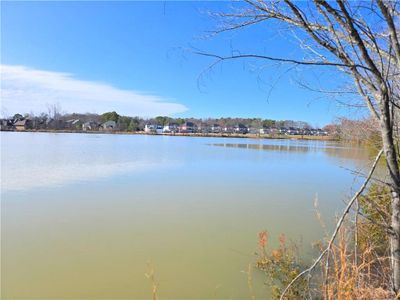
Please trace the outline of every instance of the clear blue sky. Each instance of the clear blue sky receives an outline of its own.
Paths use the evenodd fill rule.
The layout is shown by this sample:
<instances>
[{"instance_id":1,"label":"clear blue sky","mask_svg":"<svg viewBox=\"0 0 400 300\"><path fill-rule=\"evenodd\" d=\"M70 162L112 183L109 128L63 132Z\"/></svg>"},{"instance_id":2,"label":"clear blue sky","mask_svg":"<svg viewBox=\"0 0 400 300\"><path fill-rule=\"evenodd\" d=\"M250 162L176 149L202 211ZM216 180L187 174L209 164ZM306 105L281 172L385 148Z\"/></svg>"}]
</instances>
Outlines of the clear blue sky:
<instances>
[{"instance_id":1,"label":"clear blue sky","mask_svg":"<svg viewBox=\"0 0 400 300\"><path fill-rule=\"evenodd\" d=\"M253 52L275 56L287 56L300 58L304 55L292 41L278 32L274 24L264 24L236 32L206 38L207 31L215 29L218 24L207 12L227 10L230 3L224 2L10 2L1 1L1 10L2 110L10 114L17 112L44 111L46 105L57 101L66 112L78 111L83 112L90 111L100 113L110 109L128 115L144 115L163 114L186 117L259 117L263 118L304 120L314 125L324 125L347 111L320 95L300 88L292 79L301 77L310 80L314 78L310 69L302 69L292 72L284 73L287 67L256 61L237 61L225 62L199 77L213 60L209 58L192 54L186 50L194 47L209 52L228 55L231 49L237 49L243 52ZM316 75L324 85L330 85L337 79L329 72L324 76Z\"/></svg>"}]
</instances>

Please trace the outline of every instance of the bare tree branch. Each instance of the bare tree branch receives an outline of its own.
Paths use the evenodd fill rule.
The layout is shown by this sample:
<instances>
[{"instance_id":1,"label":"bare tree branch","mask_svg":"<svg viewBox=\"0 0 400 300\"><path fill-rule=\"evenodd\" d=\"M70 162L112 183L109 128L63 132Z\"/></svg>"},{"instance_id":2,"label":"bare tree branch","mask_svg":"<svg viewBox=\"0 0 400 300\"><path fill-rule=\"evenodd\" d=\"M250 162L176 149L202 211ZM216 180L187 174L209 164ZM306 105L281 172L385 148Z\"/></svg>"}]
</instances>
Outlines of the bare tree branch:
<instances>
[{"instance_id":1,"label":"bare tree branch","mask_svg":"<svg viewBox=\"0 0 400 300\"><path fill-rule=\"evenodd\" d=\"M194 54L215 58L219 61L238 59L249 58L261 59L280 62L285 63L290 63L300 65L324 66L342 67L355 68L360 68L364 69L369 70L369 68L358 64L350 65L339 63L335 63L327 61L305 61L290 59L280 58L263 55L251 54L244 54L227 56L223 56L215 54L197 51L193 51Z\"/></svg>"}]
</instances>

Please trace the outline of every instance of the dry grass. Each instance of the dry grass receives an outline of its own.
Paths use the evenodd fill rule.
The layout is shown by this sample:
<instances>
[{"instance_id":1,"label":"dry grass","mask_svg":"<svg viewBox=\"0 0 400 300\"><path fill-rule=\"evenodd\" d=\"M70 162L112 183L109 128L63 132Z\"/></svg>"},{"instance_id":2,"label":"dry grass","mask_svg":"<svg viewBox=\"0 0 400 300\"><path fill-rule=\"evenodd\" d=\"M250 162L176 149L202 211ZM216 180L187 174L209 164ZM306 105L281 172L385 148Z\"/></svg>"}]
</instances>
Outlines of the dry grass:
<instances>
[{"instance_id":1,"label":"dry grass","mask_svg":"<svg viewBox=\"0 0 400 300\"><path fill-rule=\"evenodd\" d=\"M284 299L324 299L328 300L371 299L383 300L388 299L400 299L400 294L396 295L392 292L391 267L389 252L390 248L387 229L390 219L390 190L383 186L372 184L367 193L358 199L360 216L353 222L349 220L342 223L334 241L326 254L319 263L317 268L313 269L311 277L302 277L290 287ZM259 249L257 267L265 273L272 287L272 294L274 299L279 299L282 291L301 271L308 268L301 261L298 249L294 244L288 246L283 235L280 239L280 244L278 248L267 252L268 240L268 233L264 231L259 234L258 245ZM316 216L325 232L326 238L317 244L320 251L326 251L326 245L330 239L318 208L317 198L314 204L316 209Z\"/></svg>"},{"instance_id":2,"label":"dry grass","mask_svg":"<svg viewBox=\"0 0 400 300\"><path fill-rule=\"evenodd\" d=\"M339 300L343 299L397 299L393 294L390 289L391 284L390 279L390 262L389 257L383 257L377 256L375 250L370 246L359 249L357 260L355 260L354 249L352 242L354 236L349 230L349 226L343 226L340 230L337 242L333 246L330 252L330 256L322 263L320 292L323 293L323 299L335 299ZM329 264L326 263L329 258Z\"/></svg>"}]
</instances>

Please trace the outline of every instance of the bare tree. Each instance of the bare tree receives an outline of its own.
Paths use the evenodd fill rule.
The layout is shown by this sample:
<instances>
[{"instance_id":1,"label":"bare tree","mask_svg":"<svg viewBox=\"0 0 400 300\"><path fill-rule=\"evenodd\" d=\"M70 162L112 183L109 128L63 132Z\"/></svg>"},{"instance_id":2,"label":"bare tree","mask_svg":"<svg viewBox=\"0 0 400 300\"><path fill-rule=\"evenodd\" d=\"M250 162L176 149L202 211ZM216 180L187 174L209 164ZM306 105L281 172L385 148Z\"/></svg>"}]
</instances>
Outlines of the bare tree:
<instances>
[{"instance_id":1,"label":"bare tree","mask_svg":"<svg viewBox=\"0 0 400 300\"><path fill-rule=\"evenodd\" d=\"M51 104L46 104L49 118L54 118L52 119L58 120L61 115L61 106L59 102Z\"/></svg>"},{"instance_id":2,"label":"bare tree","mask_svg":"<svg viewBox=\"0 0 400 300\"><path fill-rule=\"evenodd\" d=\"M216 33L239 29L259 23L274 21L285 26L287 30L295 35L301 48L306 50L307 57L299 59L295 59L288 57L277 57L261 54L249 53L251 54L236 53L226 56L201 52L196 53L214 58L213 66L223 61L237 59L258 59L292 64L300 66L329 67L338 71L353 81L354 88L378 123L383 145L383 151L389 176L388 181L391 190L392 210L390 234L391 246L391 260L393 283L393 291L397 294L400 290L400 182L398 136L400 105L400 42L399 22L400 14L398 1L373 0L369 1L346 1L338 0L334 1L316 0L297 2L289 0L277 1L255 0L245 0L245 5L240 5L237 9L217 14L223 18L223 25ZM349 212L348 208L343 215L344 216Z\"/></svg>"}]
</instances>

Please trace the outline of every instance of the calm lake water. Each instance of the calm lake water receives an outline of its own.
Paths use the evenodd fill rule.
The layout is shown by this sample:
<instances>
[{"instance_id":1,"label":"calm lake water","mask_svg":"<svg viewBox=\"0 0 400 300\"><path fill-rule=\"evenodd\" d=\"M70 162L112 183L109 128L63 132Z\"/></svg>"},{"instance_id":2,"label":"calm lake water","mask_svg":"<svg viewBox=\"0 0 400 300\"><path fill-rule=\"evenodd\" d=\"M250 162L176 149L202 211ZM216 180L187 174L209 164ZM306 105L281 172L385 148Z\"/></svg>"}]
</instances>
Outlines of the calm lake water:
<instances>
[{"instance_id":1,"label":"calm lake water","mask_svg":"<svg viewBox=\"0 0 400 300\"><path fill-rule=\"evenodd\" d=\"M365 150L331 142L309 141L269 140L123 135L28 133L1 132L1 139L1 288L2 299L149 299L151 295L151 282L143 275L148 271L147 262L154 266L160 299L248 299L247 276L244 272L250 263L254 263L258 232L267 229L270 233L273 244L277 244L277 237L281 232L296 240L302 239L305 253L309 255L312 251L310 243L322 237L323 231L315 215L313 203L317 195L322 214L328 224L354 189L358 188L358 181L348 169L365 170L370 164ZM263 283L263 275L254 269L253 275L255 294L267 300L268 290Z\"/></svg>"}]
</instances>

